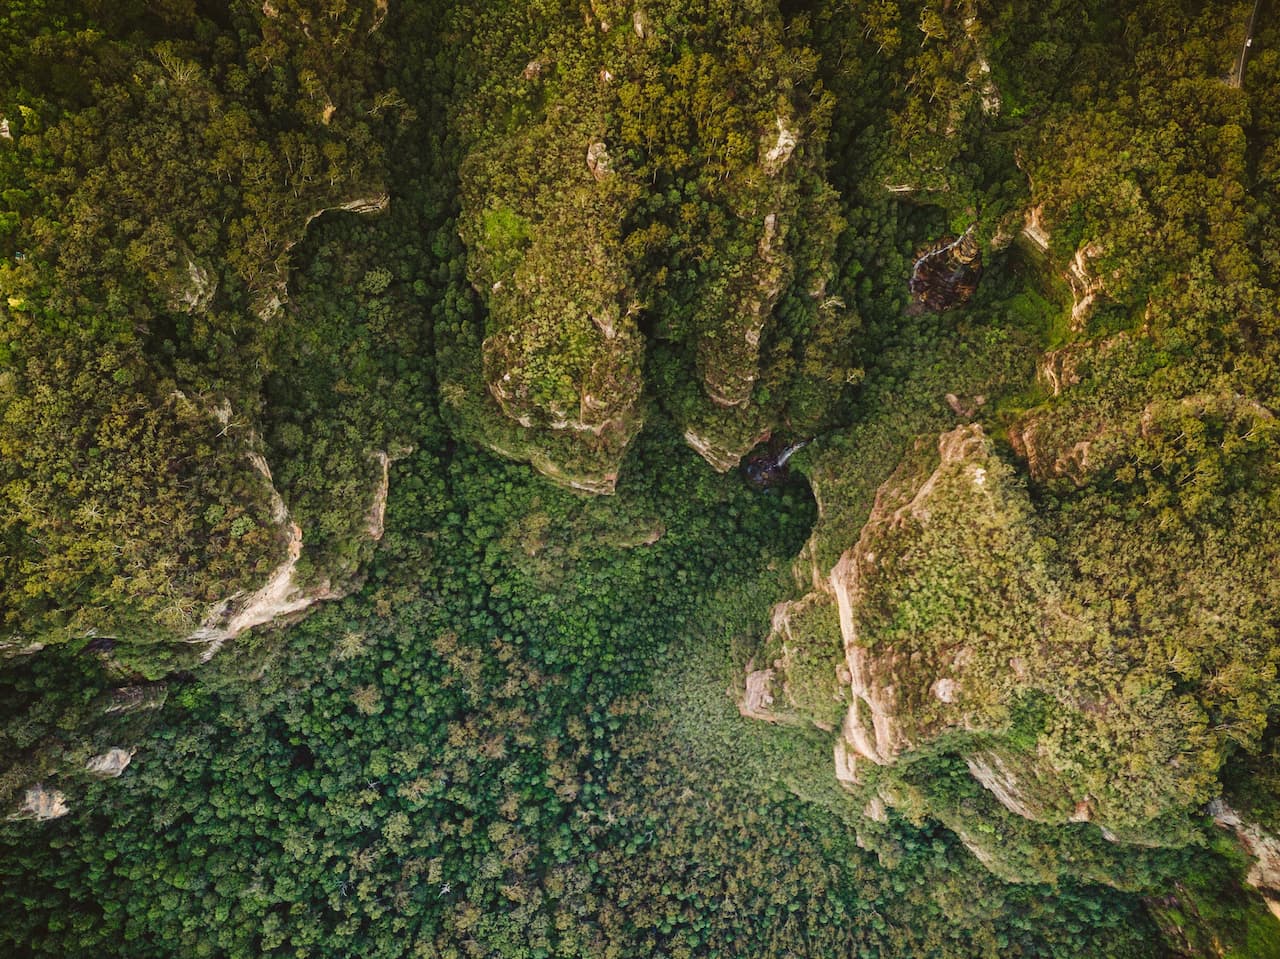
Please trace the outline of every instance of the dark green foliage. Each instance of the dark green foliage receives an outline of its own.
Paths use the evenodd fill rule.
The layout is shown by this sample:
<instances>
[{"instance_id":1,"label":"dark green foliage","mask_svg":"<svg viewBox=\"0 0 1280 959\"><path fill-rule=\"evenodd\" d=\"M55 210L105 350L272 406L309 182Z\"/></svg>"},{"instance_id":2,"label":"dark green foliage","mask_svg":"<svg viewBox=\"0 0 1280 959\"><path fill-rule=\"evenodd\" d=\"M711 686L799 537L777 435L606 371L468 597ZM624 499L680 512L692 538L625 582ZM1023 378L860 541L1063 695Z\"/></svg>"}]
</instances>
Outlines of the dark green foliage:
<instances>
[{"instance_id":1,"label":"dark green foliage","mask_svg":"<svg viewBox=\"0 0 1280 959\"><path fill-rule=\"evenodd\" d=\"M763 569L796 551L813 509L791 493L779 499L717 480L667 429L642 433L640 449L656 467L622 486L608 511L537 481L527 471L469 452L392 495L393 521L381 568L362 596L313 616L268 656L261 681L219 687L216 675L176 693L165 722L145 737L126 777L104 784L68 785L73 816L48 824L39 856L22 851L30 826L5 825L3 924L6 947L77 956L100 953L104 943L127 943L131 954L287 955L302 947L318 955L972 955L1146 955L1150 932L1135 899L1086 887L1011 887L983 873L947 833L894 822L879 857L854 845L847 821L822 804L799 802L774 783L741 775L758 761L748 753L709 764L705 754L717 735L682 746L681 726L722 722L733 706L696 672L682 679L667 654L674 631L716 615L748 619L760 613L759 590L732 591L732 583L777 581ZM623 546L595 533L624 517L668 530L652 544ZM687 691L683 717L637 693L663 672ZM536 562L558 542L596 544L556 563L561 578L547 591ZM541 508L557 530L537 540L508 538Z\"/></svg>"}]
</instances>

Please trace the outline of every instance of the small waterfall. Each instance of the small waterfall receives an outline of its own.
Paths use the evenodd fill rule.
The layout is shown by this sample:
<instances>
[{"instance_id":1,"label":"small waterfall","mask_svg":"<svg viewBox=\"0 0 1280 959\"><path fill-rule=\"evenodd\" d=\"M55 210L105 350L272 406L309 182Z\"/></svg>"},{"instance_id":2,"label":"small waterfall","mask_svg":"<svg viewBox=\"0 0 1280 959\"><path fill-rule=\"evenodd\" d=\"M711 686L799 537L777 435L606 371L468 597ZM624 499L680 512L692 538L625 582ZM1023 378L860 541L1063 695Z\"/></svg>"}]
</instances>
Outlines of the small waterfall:
<instances>
[{"instance_id":1,"label":"small waterfall","mask_svg":"<svg viewBox=\"0 0 1280 959\"><path fill-rule=\"evenodd\" d=\"M927 260L946 253L957 246L967 238L977 225L972 223L956 240L936 250L931 251L918 258L914 263L910 281L911 286L913 289L917 281L920 266Z\"/></svg>"},{"instance_id":2,"label":"small waterfall","mask_svg":"<svg viewBox=\"0 0 1280 959\"><path fill-rule=\"evenodd\" d=\"M749 457L743 465L744 472L749 481L758 488L764 489L770 486L784 482L787 478L786 465L789 459L797 452L812 442L812 438L792 444L775 456L766 449Z\"/></svg>"},{"instance_id":3,"label":"small waterfall","mask_svg":"<svg viewBox=\"0 0 1280 959\"><path fill-rule=\"evenodd\" d=\"M786 464L792 455L809 444L812 440L805 440L793 444L784 450L777 459L776 465L779 469Z\"/></svg>"}]
</instances>

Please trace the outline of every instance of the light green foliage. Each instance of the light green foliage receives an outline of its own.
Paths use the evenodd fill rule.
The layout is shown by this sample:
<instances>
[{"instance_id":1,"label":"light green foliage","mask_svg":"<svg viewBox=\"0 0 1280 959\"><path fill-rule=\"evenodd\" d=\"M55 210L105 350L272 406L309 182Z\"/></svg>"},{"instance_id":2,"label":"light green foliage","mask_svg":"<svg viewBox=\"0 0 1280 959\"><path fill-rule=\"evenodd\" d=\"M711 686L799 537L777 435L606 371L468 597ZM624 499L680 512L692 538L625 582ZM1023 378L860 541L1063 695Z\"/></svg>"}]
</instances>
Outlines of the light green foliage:
<instances>
[{"instance_id":1,"label":"light green foliage","mask_svg":"<svg viewBox=\"0 0 1280 959\"><path fill-rule=\"evenodd\" d=\"M832 103L815 77L816 61L798 21L788 32L773 5L666 2L633 11L580 11L555 5L528 20L494 7L474 26L474 50L485 49L498 37L529 60L486 61L476 95L460 102L459 123L475 140L462 167L461 234L469 249L468 272L487 310L482 342L483 363L453 369L441 384L465 431L557 478L598 490L612 488L625 447L642 420L640 368L648 332L661 402L723 461L732 463L784 419L794 430L813 431L823 424L850 376L845 352L857 317L828 291L834 242L842 226L835 194L822 179L822 152Z\"/></svg>"},{"instance_id":2,"label":"light green foliage","mask_svg":"<svg viewBox=\"0 0 1280 959\"><path fill-rule=\"evenodd\" d=\"M331 5L323 18L307 3L233 4L218 24L197 16L192 5L166 5L150 20L142 4L71 6L24 4L4 14L6 69L0 82L0 113L9 119L10 140L0 140L7 229L0 241L0 337L5 365L0 381L0 539L4 546L0 631L21 641L61 641L96 630L134 643L182 637L200 623L213 602L259 585L283 558L288 531L272 518L269 488L246 454L260 452L264 374L276 364L277 323L264 319L288 280L289 251L314 213L379 190L383 164L364 99L373 96L373 5ZM350 479L367 487L367 463Z\"/></svg>"},{"instance_id":3,"label":"light green foliage","mask_svg":"<svg viewBox=\"0 0 1280 959\"><path fill-rule=\"evenodd\" d=\"M895 172L948 153L945 182L902 171L880 182L910 184L907 195L1012 230L1006 162L995 149L980 168L959 163L966 141L1014 145L1052 239L1049 258L1027 258L1030 268L1064 272L1036 285L1077 301L1068 326L1025 289L992 290L990 275L971 310L995 326L983 331L966 318L955 319L963 335L888 319L892 311L867 305L877 279L858 287L880 356L871 364L853 425L800 456L824 509L796 569L801 584L825 575L845 550L870 553L855 599L855 631L871 649L879 682L894 689L910 744L894 771L867 774L914 815L939 817L972 842L1003 876L1048 876L1066 837L1023 824L997 847L976 833L975 810L957 811L954 791L917 788L940 756L997 757L1019 787L1010 800L1034 819L1057 822L1082 812L1118 824L1121 840L1185 842L1187 831L1175 822L1220 792L1219 772L1241 750L1254 750L1277 705L1269 693L1276 657L1271 607L1274 388L1270 348L1257 331L1270 328L1275 293L1260 286L1246 236L1244 172L1250 149L1242 117L1246 99L1223 86L1214 66L1230 59L1227 24L1249 11L1218 8L1191 18L1156 6L1126 14L1126 40L1117 43L1108 12L1086 11L1075 43L1076 68L1097 76L1051 98L1036 71L1063 70L1067 57L1028 43L1028 23L1062 14L1010 4L964 24L1020 99L1041 98L1042 117L997 131L973 109L973 93L946 92L947 62L910 57L914 83L936 71L935 97L914 100L890 121L908 137L908 151L885 149ZM1011 441L1014 465L1030 474L1033 486L1023 493L1005 461L982 464L992 481L981 494L943 471L917 521L893 496L905 478L909 499L930 471L899 464L915 432L926 432L925 447L954 421L942 399ZM959 649L974 687L950 708L929 693L930 684ZM944 11L924 8L919 22L926 41L968 58ZM853 164L832 178L845 193L871 193L862 165ZM1032 385L1027 334L1064 348L1041 359ZM1189 146L1188 115L1202 117L1203 149ZM1005 23L1007 36L984 35L988 23ZM1114 68L1131 56L1139 66L1131 76ZM882 252L888 243L871 235L861 242Z\"/></svg>"},{"instance_id":4,"label":"light green foliage","mask_svg":"<svg viewBox=\"0 0 1280 959\"><path fill-rule=\"evenodd\" d=\"M1024 757L978 740L965 753L983 759L996 747L997 767L1011 767L1014 797L1038 820L1060 822L1080 810L1115 828L1141 826L1169 810L1199 805L1215 795L1222 742L1209 731L1201 702L1164 679L1145 648L1126 655L1125 643L1096 612L1096 584L1073 590L1073 581L1008 465L982 452L977 440L966 440L974 449L927 475L905 483L895 475L878 494L877 510L859 545L878 557L860 567L854 629L874 660L887 657L876 683L895 686L909 739L922 747L948 729L1002 734L1013 725L1013 707L1033 696L1046 697L1042 726L1023 748ZM929 688L935 677L957 684L956 705L947 704ZM955 450L959 431L945 435L939 445ZM1247 671L1256 676L1262 664L1253 661Z\"/></svg>"}]
</instances>

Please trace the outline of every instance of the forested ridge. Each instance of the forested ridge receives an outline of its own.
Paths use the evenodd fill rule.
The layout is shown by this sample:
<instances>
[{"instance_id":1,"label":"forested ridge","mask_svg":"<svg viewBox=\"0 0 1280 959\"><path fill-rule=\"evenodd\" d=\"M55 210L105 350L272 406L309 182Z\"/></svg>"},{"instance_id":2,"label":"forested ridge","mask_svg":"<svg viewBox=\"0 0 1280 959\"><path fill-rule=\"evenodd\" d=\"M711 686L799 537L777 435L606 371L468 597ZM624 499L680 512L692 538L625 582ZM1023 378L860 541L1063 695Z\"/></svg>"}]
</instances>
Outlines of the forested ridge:
<instances>
[{"instance_id":1,"label":"forested ridge","mask_svg":"<svg viewBox=\"0 0 1280 959\"><path fill-rule=\"evenodd\" d=\"M12 956L1280 956L1280 774L1277 765L1277 373L1280 30L1267 4L989 0L529 0L276 0L249 2L17 0L0 11L0 946Z\"/></svg>"}]
</instances>

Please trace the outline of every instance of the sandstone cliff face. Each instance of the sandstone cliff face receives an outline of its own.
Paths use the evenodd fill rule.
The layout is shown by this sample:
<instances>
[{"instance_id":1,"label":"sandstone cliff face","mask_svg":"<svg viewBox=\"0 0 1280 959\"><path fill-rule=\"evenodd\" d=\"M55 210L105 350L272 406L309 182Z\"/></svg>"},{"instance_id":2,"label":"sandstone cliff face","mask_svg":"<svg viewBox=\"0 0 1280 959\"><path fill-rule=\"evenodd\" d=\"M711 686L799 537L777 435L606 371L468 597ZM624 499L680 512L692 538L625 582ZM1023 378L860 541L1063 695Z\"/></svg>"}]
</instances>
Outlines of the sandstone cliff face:
<instances>
[{"instance_id":1,"label":"sandstone cliff face","mask_svg":"<svg viewBox=\"0 0 1280 959\"><path fill-rule=\"evenodd\" d=\"M482 441L502 454L525 460L553 480L589 492L611 492L626 448L640 427L641 370L646 346L637 324L640 312L635 266L627 260L618 226L636 195L636 185L620 182L603 141L592 141L586 151L586 163L573 166L555 199L556 220L536 205L488 208L463 221L462 234L474 253L469 261L473 284L487 305L489 317L482 349L484 386L505 422L480 431ZM784 218L795 211L794 184L783 174L796 144L795 135L783 124L776 143L762 151L759 169L770 171L767 184L739 197L743 215L762 202L779 207L759 218L757 241L705 283L696 309L699 332L694 350L705 403L703 414L685 424L687 442L721 472L732 468L771 431L768 416L751 407L751 397L761 374L761 343L776 304L795 274ZM551 168L570 164L548 159ZM565 196L578 198L562 206Z\"/></svg>"},{"instance_id":2,"label":"sandstone cliff face","mask_svg":"<svg viewBox=\"0 0 1280 959\"><path fill-rule=\"evenodd\" d=\"M778 603L774 609L770 637L761 652L761 663L748 663L744 694L738 700L741 715L771 722L808 722L830 733L836 729L849 704L850 677L840 659L837 614L829 594L813 593L797 601Z\"/></svg>"},{"instance_id":3,"label":"sandstone cliff face","mask_svg":"<svg viewBox=\"0 0 1280 959\"><path fill-rule=\"evenodd\" d=\"M706 285L708 292L697 310L704 315L704 330L699 339L697 357L706 395L718 407L746 407L760 375L760 340L779 297L793 276L794 262L786 247L796 188L796 171L792 156L800 142L792 121L779 115L776 120L776 137L769 130L761 137L756 168L725 190L738 208L734 213L753 223L752 210L766 210L757 228L754 249L747 247L742 255L727 261L719 276L713 276Z\"/></svg>"},{"instance_id":4,"label":"sandstone cliff face","mask_svg":"<svg viewBox=\"0 0 1280 959\"><path fill-rule=\"evenodd\" d=\"M321 575L304 583L297 574L304 547L302 529L292 516L274 482L270 468L252 431L246 431L244 459L270 497L270 518L285 541L284 557L256 588L238 591L213 604L205 613L201 624L179 639L198 647L201 662L211 659L226 643L253 628L276 624L299 617L320 602L342 597L359 584L359 577ZM119 719L128 715L159 710L169 697L167 680L118 686L102 692L95 702L99 717L95 726L113 737L120 734ZM31 775L87 775L103 779L120 777L133 761L137 747L116 746L82 760L83 766L68 766L59 748L50 754L43 744L36 744L34 760L29 764ZM375 541L383 535L390 466L395 457L383 451L374 451L371 457L378 469L366 514L362 514L364 532ZM27 790L21 806L11 817L41 821L65 815L69 810L64 792L37 784ZM107 669L112 670L117 640L99 636L89 648L101 656ZM212 418L225 425L231 421L231 407L225 403L211 412Z\"/></svg>"},{"instance_id":5,"label":"sandstone cliff face","mask_svg":"<svg viewBox=\"0 0 1280 959\"><path fill-rule=\"evenodd\" d=\"M201 626L186 638L189 642L210 644L203 658L208 659L218 650L223 642L254 626L266 623L277 617L300 611L310 605L311 599L294 588L294 574L302 549L302 529L290 519L289 512L274 484L270 468L261 453L251 449L245 455L254 469L266 483L271 500L271 518L277 525L287 531L287 545L285 558L260 588L247 595L236 594L214 605L207 614Z\"/></svg>"},{"instance_id":6,"label":"sandstone cliff face","mask_svg":"<svg viewBox=\"0 0 1280 959\"><path fill-rule=\"evenodd\" d=\"M441 396L459 431L504 456L522 460L558 483L591 493L612 493L627 447L642 425L642 370L651 347L672 362L656 400L671 411L690 445L718 471L727 471L780 424L808 433L838 396L845 378L832 376L826 353L848 355L843 303L826 295L840 222L835 197L821 176L821 125L808 98L775 92L801 89L812 65L801 50L789 55L783 19L772 2L746 12L719 12L725 23L683 22L684 14L598 0L574 16L515 38L522 49L491 91L484 116L464 112L458 123L474 137L461 171L462 199L459 233L468 251L467 272L484 314L479 335L464 330L448 348L457 361L442 375ZM680 117L691 87L682 71L701 56L699 86L723 88L723 106L694 129ZM748 71L721 47L734 32L751 33L765 56ZM779 329L778 306L789 296L791 323L807 328L822 324L822 346L809 349L798 332ZM788 392L799 375L806 376L803 409L788 409ZM520 120L498 130L491 112L509 111ZM670 50L690 50L671 63ZM654 110L657 96L672 101ZM815 322L793 319L807 312Z\"/></svg>"},{"instance_id":7,"label":"sandstone cliff face","mask_svg":"<svg viewBox=\"0 0 1280 959\"><path fill-rule=\"evenodd\" d=\"M9 818L14 819L30 819L41 822L62 817L70 812L65 795L59 790L47 788L39 783L26 790L22 804Z\"/></svg>"},{"instance_id":8,"label":"sandstone cliff face","mask_svg":"<svg viewBox=\"0 0 1280 959\"><path fill-rule=\"evenodd\" d=\"M700 397L685 406L685 440L718 471L729 471L783 422L798 432L809 428L809 410L783 408L775 365L779 357L766 350L772 336L778 335L777 305L788 295L824 329L839 328L843 302L825 295L833 272L831 243L840 226L829 217L835 198L803 153L804 142L794 119L778 115L775 128L761 134L755 163L745 172L729 179L721 189L732 219L743 224L739 237L752 242L735 242L716 256L716 267L700 286L694 306L696 371L701 385ZM830 366L841 361L835 356L821 356L815 348L811 360Z\"/></svg>"},{"instance_id":9,"label":"sandstone cliff face","mask_svg":"<svg viewBox=\"0 0 1280 959\"><path fill-rule=\"evenodd\" d=\"M840 641L828 654L829 676L845 690L847 702L836 745L837 768L843 781L857 783L860 763L891 765L905 752L929 742L947 730L964 730L975 722L975 706L965 688L973 680L965 673L976 653L969 646L932 648L923 643L915 649L897 648L868 634L864 607L877 579L884 583L883 568L895 561L893 540L930 521L941 487L965 481L981 495L989 481L989 447L980 426L972 425L944 434L937 443L939 465L931 472L921 473L918 464L906 464L878 491L875 506L856 545L842 554L836 564L815 582L816 589L799 600L782 603L775 610L769 648L797 646L796 621L812 617L815 609L829 612L828 631L836 630ZM787 656L775 663L777 679L785 683ZM809 632L806 646L820 638Z\"/></svg>"},{"instance_id":10,"label":"sandstone cliff face","mask_svg":"<svg viewBox=\"0 0 1280 959\"><path fill-rule=\"evenodd\" d=\"M566 103L536 123L477 146L462 168L464 207L458 229L469 250L468 276L487 314L479 350L480 370L447 370L441 386L447 404L460 412L462 431L502 455L528 462L555 482L588 492L612 493L625 449L643 423L639 405L644 342L637 328L636 255L623 246L622 226L637 195L637 187L614 168L600 103L583 87L570 86ZM526 74L529 84L541 84L542 68Z\"/></svg>"},{"instance_id":11,"label":"sandstone cliff face","mask_svg":"<svg viewBox=\"0 0 1280 959\"><path fill-rule=\"evenodd\" d=\"M783 249L783 227L776 212L765 215L753 258L733 265L726 271L739 275L725 284L727 289L702 308L719 314L719 322L699 340L698 363L706 393L711 402L721 407L744 407L748 404L759 373L760 344L762 333L792 269L791 259ZM775 174L785 160L777 159Z\"/></svg>"},{"instance_id":12,"label":"sandstone cliff face","mask_svg":"<svg viewBox=\"0 0 1280 959\"><path fill-rule=\"evenodd\" d=\"M98 699L103 715L107 716L162 708L167 699L168 693L167 683L162 682L152 682L114 688L102 694Z\"/></svg>"},{"instance_id":13,"label":"sandstone cliff face","mask_svg":"<svg viewBox=\"0 0 1280 959\"><path fill-rule=\"evenodd\" d=\"M520 287L518 279L509 297L503 288L489 294L491 317L505 325L483 342L485 388L509 428L483 432L482 441L496 452L530 462L540 473L565 486L595 493L612 493L625 449L644 422L639 410L643 343L625 306L616 301L582 304L548 291ZM532 297L551 304L561 319L558 328L527 325L516 317L532 318L527 311Z\"/></svg>"},{"instance_id":14,"label":"sandstone cliff face","mask_svg":"<svg viewBox=\"0 0 1280 959\"><path fill-rule=\"evenodd\" d=\"M262 453L250 448L245 457L266 487L271 502L271 518L285 539L285 555L260 586L253 590L237 592L212 605L206 612L200 626L184 637L186 642L205 645L201 661L211 659L226 642L253 628L278 622L300 615L318 603L346 596L358 583L348 577L337 583L328 575L306 584L298 582L297 568L304 549L303 529L293 518L274 482L270 467ZM391 458L383 451L374 451L373 458L378 462L380 475L371 493L365 527L368 537L375 542L382 537ZM256 436L250 431L247 442L256 444Z\"/></svg>"},{"instance_id":15,"label":"sandstone cliff face","mask_svg":"<svg viewBox=\"0 0 1280 959\"><path fill-rule=\"evenodd\" d=\"M1106 283L1095 267L1095 262L1102 256L1103 250L1099 243L1087 242L1076 249L1064 265L1058 260L1054 271L1061 281L1065 281L1071 295L1071 330L1076 333L1082 332L1091 314L1106 293ZM1046 222L1043 204L1026 210L1020 234L1026 248L1039 258L1049 261L1052 230Z\"/></svg>"},{"instance_id":16,"label":"sandstone cliff face","mask_svg":"<svg viewBox=\"0 0 1280 959\"><path fill-rule=\"evenodd\" d=\"M1077 487L1133 458L1134 449L1152 447L1214 424L1228 428L1235 436L1258 440L1276 430L1276 415L1257 401L1234 392L1200 392L1169 399L1145 400L1141 392L1129 390L1120 378L1125 366L1134 362L1146 345L1130 334L1121 333L1099 341L1074 343L1046 353L1038 366L1037 379L1051 400L1063 398L1064 402L1048 402L1018 417L1008 428L1009 442L1033 479L1043 483L1066 479ZM1077 389L1090 390L1092 403L1071 403Z\"/></svg>"},{"instance_id":17,"label":"sandstone cliff face","mask_svg":"<svg viewBox=\"0 0 1280 959\"><path fill-rule=\"evenodd\" d=\"M378 469L378 473L366 518L365 529L370 540L378 543L384 536L387 500L390 488L390 466L397 460L409 455L414 451L412 446L400 448L392 451L375 450L370 454Z\"/></svg>"},{"instance_id":18,"label":"sandstone cliff face","mask_svg":"<svg viewBox=\"0 0 1280 959\"><path fill-rule=\"evenodd\" d=\"M718 472L724 473L738 466L745 454L758 445L769 440L772 433L767 429L758 433L748 432L744 440L712 428L707 431L713 435L704 435L691 426L684 433L685 442Z\"/></svg>"},{"instance_id":19,"label":"sandstone cliff face","mask_svg":"<svg viewBox=\"0 0 1280 959\"><path fill-rule=\"evenodd\" d=\"M382 190L375 190L343 202L318 208L307 214L300 227L285 244L281 252L281 257L285 257L302 239L311 223L328 212L347 212L365 216L380 214L386 210L390 203L390 194ZM259 320L267 323L283 308L288 298L288 270L283 270L264 280L256 292L253 309ZM183 294L184 301L192 301L191 308L206 308L212 298L213 288L208 290L209 280L204 278L204 287L195 287L194 282L197 278L193 273L191 289ZM193 295L197 289L208 289L207 296L197 298Z\"/></svg>"},{"instance_id":20,"label":"sandstone cliff face","mask_svg":"<svg viewBox=\"0 0 1280 959\"><path fill-rule=\"evenodd\" d=\"M833 741L834 773L845 786L947 821L955 811L929 805L934 801L904 779L917 757L956 755L995 804L1022 819L1045 824L1095 823L1115 841L1151 841L1140 828L1147 819L1213 787L1202 771L1185 767L1187 751L1207 748L1206 732L1186 703L1136 662L1126 671L1116 665L1116 642L1105 620L1075 598L1067 574L1047 547L1034 508L1010 465L1002 461L980 425L970 424L922 441L880 488L857 541L824 571L811 547L798 571L813 580L813 591L775 609L771 634L747 679L743 714L774 721L809 721L828 729L831 703L843 710ZM1131 789L1110 764L1122 741L1125 767L1168 770ZM971 844L992 861L1005 855L957 817ZM1008 875L1026 875L1025 869L1002 862ZM1135 683L1155 691L1138 698Z\"/></svg>"},{"instance_id":21,"label":"sandstone cliff face","mask_svg":"<svg viewBox=\"0 0 1280 959\"><path fill-rule=\"evenodd\" d=\"M118 778L130 764L136 751L136 747L125 749L121 747L113 747L104 753L90 758L86 764L86 771L94 776L102 778Z\"/></svg>"},{"instance_id":22,"label":"sandstone cliff face","mask_svg":"<svg viewBox=\"0 0 1280 959\"><path fill-rule=\"evenodd\" d=\"M1280 839L1257 823L1248 821L1221 799L1216 799L1208 805L1207 812L1219 826L1231 830L1246 852L1253 859L1245 880L1261 892L1271 911L1280 918Z\"/></svg>"},{"instance_id":23,"label":"sandstone cliff face","mask_svg":"<svg viewBox=\"0 0 1280 959\"><path fill-rule=\"evenodd\" d=\"M952 493L971 507L982 508L991 488L1006 481L994 463L982 427L971 425L942 435L937 442L939 463L931 473L908 477L903 469L878 492L875 506L856 546L845 552L829 573L826 586L836 602L852 699L841 731L847 756L842 764L855 774L860 761L890 766L903 753L922 746L946 732L980 727L986 717L984 699L974 689L981 681L973 669L979 656L976 644L933 646L924 641L909 649L875 641L874 621L866 615L866 607L887 584L885 569L893 569L895 540L932 523L936 513L953 507L943 498Z\"/></svg>"}]
</instances>

